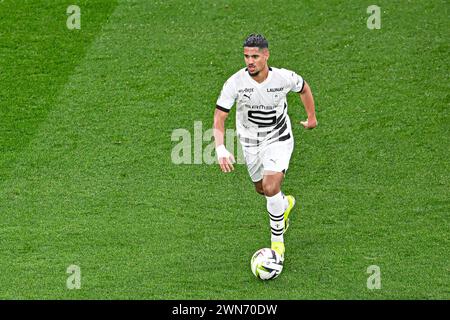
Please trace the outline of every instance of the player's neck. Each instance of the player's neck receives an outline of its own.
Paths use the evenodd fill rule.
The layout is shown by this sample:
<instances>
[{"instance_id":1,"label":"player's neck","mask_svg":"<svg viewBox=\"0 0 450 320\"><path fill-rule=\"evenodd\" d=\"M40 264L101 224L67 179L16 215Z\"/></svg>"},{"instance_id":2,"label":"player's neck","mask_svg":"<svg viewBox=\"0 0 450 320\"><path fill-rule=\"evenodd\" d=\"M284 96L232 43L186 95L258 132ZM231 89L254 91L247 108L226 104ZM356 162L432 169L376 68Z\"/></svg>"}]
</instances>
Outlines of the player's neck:
<instances>
[{"instance_id":1,"label":"player's neck","mask_svg":"<svg viewBox=\"0 0 450 320\"><path fill-rule=\"evenodd\" d=\"M269 68L267 64L264 69L259 72L256 76L252 76L252 77L256 82L261 83L267 79L269 72Z\"/></svg>"}]
</instances>

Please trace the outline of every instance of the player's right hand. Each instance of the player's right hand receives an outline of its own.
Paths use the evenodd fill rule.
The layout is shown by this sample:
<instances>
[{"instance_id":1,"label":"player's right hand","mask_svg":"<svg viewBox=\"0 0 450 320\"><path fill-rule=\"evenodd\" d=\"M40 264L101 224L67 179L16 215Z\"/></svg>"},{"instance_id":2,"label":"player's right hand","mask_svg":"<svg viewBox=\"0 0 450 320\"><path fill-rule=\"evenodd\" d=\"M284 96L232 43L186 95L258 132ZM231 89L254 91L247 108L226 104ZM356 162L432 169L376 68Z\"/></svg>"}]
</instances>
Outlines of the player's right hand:
<instances>
[{"instance_id":1,"label":"player's right hand","mask_svg":"<svg viewBox=\"0 0 450 320\"><path fill-rule=\"evenodd\" d=\"M216 147L216 151L218 159L218 162L222 171L225 172L230 172L234 170L233 163L235 163L235 160L233 155L226 149L224 145L219 145L221 146Z\"/></svg>"}]
</instances>

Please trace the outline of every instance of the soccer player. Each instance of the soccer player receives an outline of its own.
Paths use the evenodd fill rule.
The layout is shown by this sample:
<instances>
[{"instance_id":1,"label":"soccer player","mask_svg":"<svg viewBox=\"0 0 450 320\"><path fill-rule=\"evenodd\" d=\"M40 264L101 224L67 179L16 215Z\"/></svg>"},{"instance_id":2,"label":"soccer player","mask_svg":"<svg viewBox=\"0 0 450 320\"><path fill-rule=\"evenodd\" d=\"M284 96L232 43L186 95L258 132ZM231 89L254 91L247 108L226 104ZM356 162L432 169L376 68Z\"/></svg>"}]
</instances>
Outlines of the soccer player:
<instances>
[{"instance_id":1,"label":"soccer player","mask_svg":"<svg viewBox=\"0 0 450 320\"><path fill-rule=\"evenodd\" d=\"M282 194L281 185L288 168L291 155L293 151L294 143L290 120L287 111L287 94L292 91L298 93L307 113L307 120L300 122L304 128L309 129L315 128L317 124L314 102L310 87L301 76L292 71L268 66L269 52L267 40L261 34L251 34L244 42L244 58L246 67L238 71L226 81L217 102L214 117L214 134L217 157L222 172L229 172L233 170L234 157L224 146L225 121L232 106L236 103L236 119L237 135L242 146L245 160L250 177L254 184L256 191L266 197L271 229L271 248L279 253L284 261L285 248L283 235L289 226L289 215L295 204L295 197Z\"/></svg>"}]
</instances>

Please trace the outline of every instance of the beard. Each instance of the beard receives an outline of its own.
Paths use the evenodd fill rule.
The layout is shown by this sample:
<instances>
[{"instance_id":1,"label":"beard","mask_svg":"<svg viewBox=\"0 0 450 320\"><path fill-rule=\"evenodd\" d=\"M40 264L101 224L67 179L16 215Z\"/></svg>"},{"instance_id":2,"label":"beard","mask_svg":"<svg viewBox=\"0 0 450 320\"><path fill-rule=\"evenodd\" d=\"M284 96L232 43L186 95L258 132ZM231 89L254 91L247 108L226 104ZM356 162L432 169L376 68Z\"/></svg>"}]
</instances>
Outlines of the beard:
<instances>
[{"instance_id":1,"label":"beard","mask_svg":"<svg viewBox=\"0 0 450 320\"><path fill-rule=\"evenodd\" d=\"M252 73L249 71L248 71L250 75L250 76L254 77L258 75L260 72L260 70L258 70Z\"/></svg>"}]
</instances>

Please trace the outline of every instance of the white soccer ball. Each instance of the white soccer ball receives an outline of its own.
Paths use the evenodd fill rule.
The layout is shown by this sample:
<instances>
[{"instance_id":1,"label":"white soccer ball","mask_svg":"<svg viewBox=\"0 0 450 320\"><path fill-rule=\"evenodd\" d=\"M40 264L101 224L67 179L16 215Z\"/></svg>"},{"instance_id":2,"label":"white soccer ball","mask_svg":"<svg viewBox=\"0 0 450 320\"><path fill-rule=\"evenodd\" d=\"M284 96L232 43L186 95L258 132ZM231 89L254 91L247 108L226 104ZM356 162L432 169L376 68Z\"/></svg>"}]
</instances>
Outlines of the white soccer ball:
<instances>
[{"instance_id":1,"label":"white soccer ball","mask_svg":"<svg viewBox=\"0 0 450 320\"><path fill-rule=\"evenodd\" d=\"M276 278L281 272L283 268L283 263L281 260L281 256L275 251L269 248L263 248L254 253L251 259L251 269L254 275L258 278L264 280L268 280Z\"/></svg>"}]
</instances>

